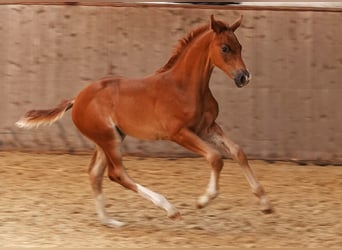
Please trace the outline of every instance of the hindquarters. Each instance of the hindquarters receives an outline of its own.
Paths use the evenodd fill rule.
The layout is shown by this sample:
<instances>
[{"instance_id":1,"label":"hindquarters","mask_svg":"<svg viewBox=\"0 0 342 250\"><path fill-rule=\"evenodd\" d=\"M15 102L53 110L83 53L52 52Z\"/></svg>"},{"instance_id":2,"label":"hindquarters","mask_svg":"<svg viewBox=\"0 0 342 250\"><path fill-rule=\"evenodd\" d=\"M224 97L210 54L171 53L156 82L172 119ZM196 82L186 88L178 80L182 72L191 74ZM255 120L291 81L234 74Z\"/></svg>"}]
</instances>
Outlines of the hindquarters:
<instances>
[{"instance_id":1,"label":"hindquarters","mask_svg":"<svg viewBox=\"0 0 342 250\"><path fill-rule=\"evenodd\" d=\"M124 135L122 131L119 132L115 123L115 114L114 109L118 92L119 79L105 78L91 84L79 93L74 102L74 106L72 112L72 118L75 125L81 133L96 144L99 152L103 152L108 169L108 176L111 180L120 182L122 178L119 178L122 164L121 159L120 144ZM122 184L131 189L130 183L126 185L126 181Z\"/></svg>"},{"instance_id":2,"label":"hindquarters","mask_svg":"<svg viewBox=\"0 0 342 250\"><path fill-rule=\"evenodd\" d=\"M104 78L89 85L81 91L75 99L72 114L72 119L75 125L80 131L83 134L97 144L101 143L102 138L115 139L115 131L113 131L115 124L113 120L113 110L116 85L118 85L119 79L108 78Z\"/></svg>"}]
</instances>

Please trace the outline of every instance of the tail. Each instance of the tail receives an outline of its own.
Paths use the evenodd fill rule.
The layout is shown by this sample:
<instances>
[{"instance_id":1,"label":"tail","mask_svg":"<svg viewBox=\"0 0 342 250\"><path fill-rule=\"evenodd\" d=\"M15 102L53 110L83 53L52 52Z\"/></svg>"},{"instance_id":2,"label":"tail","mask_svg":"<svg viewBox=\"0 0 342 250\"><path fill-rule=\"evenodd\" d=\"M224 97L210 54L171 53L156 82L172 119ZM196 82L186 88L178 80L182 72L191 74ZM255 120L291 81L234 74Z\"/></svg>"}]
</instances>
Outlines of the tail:
<instances>
[{"instance_id":1,"label":"tail","mask_svg":"<svg viewBox=\"0 0 342 250\"><path fill-rule=\"evenodd\" d=\"M28 128L38 127L41 125L50 125L60 119L61 119L65 112L73 107L74 101L74 99L70 100L66 100L61 102L56 108L45 110L32 110L27 112L24 117L23 117L18 121L16 122L16 126L20 127L21 128Z\"/></svg>"}]
</instances>

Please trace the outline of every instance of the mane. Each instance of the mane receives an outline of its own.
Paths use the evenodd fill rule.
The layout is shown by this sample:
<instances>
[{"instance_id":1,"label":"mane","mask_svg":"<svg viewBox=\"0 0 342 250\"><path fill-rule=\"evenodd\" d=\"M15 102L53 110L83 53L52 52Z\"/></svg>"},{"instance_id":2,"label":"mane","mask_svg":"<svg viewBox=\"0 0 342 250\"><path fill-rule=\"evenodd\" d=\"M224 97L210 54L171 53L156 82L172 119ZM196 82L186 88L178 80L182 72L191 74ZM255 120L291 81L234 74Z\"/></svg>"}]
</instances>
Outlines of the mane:
<instances>
[{"instance_id":1,"label":"mane","mask_svg":"<svg viewBox=\"0 0 342 250\"><path fill-rule=\"evenodd\" d=\"M166 64L156 71L156 73L161 73L166 71L170 69L175 64L182 53L187 46L196 38L203 33L208 30L209 26L208 24L199 27L191 31L184 37L178 41L178 43L169 59Z\"/></svg>"}]
</instances>

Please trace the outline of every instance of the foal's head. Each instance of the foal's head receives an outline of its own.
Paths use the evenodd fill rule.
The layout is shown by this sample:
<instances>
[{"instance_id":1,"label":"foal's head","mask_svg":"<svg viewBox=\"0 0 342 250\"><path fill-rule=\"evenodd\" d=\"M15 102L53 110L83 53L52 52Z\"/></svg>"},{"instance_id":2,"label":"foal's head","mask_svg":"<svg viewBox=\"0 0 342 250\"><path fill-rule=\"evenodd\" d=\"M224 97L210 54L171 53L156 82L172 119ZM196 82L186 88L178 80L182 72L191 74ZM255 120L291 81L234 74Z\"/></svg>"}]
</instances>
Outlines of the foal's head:
<instances>
[{"instance_id":1,"label":"foal's head","mask_svg":"<svg viewBox=\"0 0 342 250\"><path fill-rule=\"evenodd\" d=\"M250 79L250 75L246 68L241 56L241 50L242 48L234 32L240 25L242 20L242 16L236 20L232 25L228 25L220 21L216 21L213 15L211 15L211 21L210 26L214 33L214 36L210 46L210 58L213 64L219 68L223 71L230 77L234 80L237 87L242 87L247 85Z\"/></svg>"}]
</instances>

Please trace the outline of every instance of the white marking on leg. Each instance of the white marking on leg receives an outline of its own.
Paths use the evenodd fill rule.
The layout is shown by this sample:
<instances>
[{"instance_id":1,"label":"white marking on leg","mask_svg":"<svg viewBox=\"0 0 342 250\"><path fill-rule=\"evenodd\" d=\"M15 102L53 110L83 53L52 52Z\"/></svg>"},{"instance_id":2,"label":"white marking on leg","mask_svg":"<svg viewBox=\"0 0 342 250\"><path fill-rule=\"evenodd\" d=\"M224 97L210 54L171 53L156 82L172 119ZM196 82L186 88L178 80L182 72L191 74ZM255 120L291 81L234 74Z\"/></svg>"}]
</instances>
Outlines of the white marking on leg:
<instances>
[{"instance_id":1,"label":"white marking on leg","mask_svg":"<svg viewBox=\"0 0 342 250\"><path fill-rule=\"evenodd\" d=\"M167 214L169 218L176 218L180 216L180 215L177 209L163 196L157 193L153 192L153 191L138 184L136 184L138 193L143 197L148 200L149 200L159 207L162 208L167 211Z\"/></svg>"},{"instance_id":2,"label":"white marking on leg","mask_svg":"<svg viewBox=\"0 0 342 250\"><path fill-rule=\"evenodd\" d=\"M104 204L104 199L102 194L99 194L95 199L96 203L96 207L97 213L102 224L113 227L120 227L126 224L123 222L108 218L108 217L105 211Z\"/></svg>"},{"instance_id":3,"label":"white marking on leg","mask_svg":"<svg viewBox=\"0 0 342 250\"><path fill-rule=\"evenodd\" d=\"M217 192L217 175L213 170L211 173L210 179L207 190L207 193L214 195L215 194L216 196Z\"/></svg>"},{"instance_id":4,"label":"white marking on leg","mask_svg":"<svg viewBox=\"0 0 342 250\"><path fill-rule=\"evenodd\" d=\"M214 170L213 172L212 170L209 183L206 191L205 194L199 197L197 204L199 208L203 208L204 207L212 200L218 195L217 186L217 175Z\"/></svg>"},{"instance_id":5,"label":"white marking on leg","mask_svg":"<svg viewBox=\"0 0 342 250\"><path fill-rule=\"evenodd\" d=\"M95 199L96 211L99 218L102 224L113 227L119 227L124 225L124 223L113 219L108 218L108 217L105 210L104 203L104 198L102 192L102 181L103 175L106 165L106 160L105 156L103 152L100 148L97 148L97 152L96 159L90 173L91 177L91 183L93 190L95 194Z\"/></svg>"},{"instance_id":6,"label":"white marking on leg","mask_svg":"<svg viewBox=\"0 0 342 250\"><path fill-rule=\"evenodd\" d=\"M104 199L102 194L100 194L95 197L96 210L99 217L101 221L107 217L104 206Z\"/></svg>"}]
</instances>

